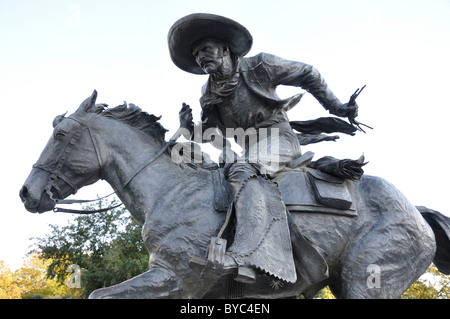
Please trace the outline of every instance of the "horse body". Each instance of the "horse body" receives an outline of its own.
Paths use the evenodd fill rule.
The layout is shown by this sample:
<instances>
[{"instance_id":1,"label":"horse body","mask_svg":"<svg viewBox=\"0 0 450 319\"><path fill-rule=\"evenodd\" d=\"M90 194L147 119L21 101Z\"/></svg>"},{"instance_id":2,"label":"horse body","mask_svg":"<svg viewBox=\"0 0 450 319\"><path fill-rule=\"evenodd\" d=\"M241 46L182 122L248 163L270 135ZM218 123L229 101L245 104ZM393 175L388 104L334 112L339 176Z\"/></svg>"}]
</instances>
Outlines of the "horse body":
<instances>
[{"instance_id":1,"label":"horse body","mask_svg":"<svg viewBox=\"0 0 450 319\"><path fill-rule=\"evenodd\" d=\"M371 176L363 176L361 181L353 183L358 215L354 218L323 216L315 214L296 214L296 221L304 236L311 239L320 246L327 261L330 266L330 278L326 281L335 295L342 298L397 298L424 272L433 260L435 253L436 246L433 232L417 210L394 186L382 178Z\"/></svg>"},{"instance_id":2,"label":"horse body","mask_svg":"<svg viewBox=\"0 0 450 319\"><path fill-rule=\"evenodd\" d=\"M97 290L92 293L91 298L228 298L231 287L238 288L240 297L280 298L294 296L302 293L311 297L324 286L329 285L338 298L395 298L401 295L427 268L435 256L436 244L433 231L414 206L393 186L382 178L365 176L358 182L352 182L350 187L358 214L355 218L326 214L292 213L291 217L302 234L320 253L329 266L329 277L319 282L308 283L299 276L295 284L281 282L263 274L258 275L256 284L239 286L225 275L217 281L203 277L189 267L189 260L195 256L206 256L211 237L216 236L225 219L225 214L216 211L214 207L214 188L211 171L200 167L173 163L167 151L140 172L123 188L124 183L148 157L157 153L163 140L148 135L128 123L115 119L111 112L108 117L95 107L96 91L73 115L62 120L55 128L55 137L51 139L21 190L21 197L27 209L32 212L43 212L52 209L55 204L51 197L65 198L76 189L92 183L101 178L109 183L133 216L142 226L142 236L150 257L148 271L118 285ZM70 131L85 127L87 131L73 148L69 157L74 161L64 160L65 167L55 182L53 193L44 190L53 168L58 166L59 160L51 157L48 152L55 154L64 151L64 139L55 138L60 131L66 134L65 139L71 139ZM68 184L69 176L73 182Z\"/></svg>"}]
</instances>

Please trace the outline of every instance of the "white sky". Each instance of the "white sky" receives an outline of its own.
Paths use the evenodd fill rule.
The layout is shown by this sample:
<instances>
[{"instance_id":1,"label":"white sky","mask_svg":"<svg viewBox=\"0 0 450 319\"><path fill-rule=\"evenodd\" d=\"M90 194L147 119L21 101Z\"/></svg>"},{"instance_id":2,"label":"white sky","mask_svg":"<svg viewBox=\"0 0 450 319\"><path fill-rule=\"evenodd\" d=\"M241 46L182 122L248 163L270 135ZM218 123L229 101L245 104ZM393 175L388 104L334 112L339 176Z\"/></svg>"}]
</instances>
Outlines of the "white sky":
<instances>
[{"instance_id":1,"label":"white sky","mask_svg":"<svg viewBox=\"0 0 450 319\"><path fill-rule=\"evenodd\" d=\"M31 243L27 238L45 235L49 230L47 223L65 223L69 216L50 213L39 215L27 213L19 199L18 192L51 134L53 118L58 114L75 111L79 104L97 88L99 101L115 106L125 101L137 104L146 111L162 117L161 122L169 131L167 137L171 136L178 126L178 112L183 101L190 104L198 122L200 89L207 77L185 73L172 64L167 49L167 32L175 21L189 13L200 12L220 14L236 20L246 26L253 35L254 43L250 56L264 51L289 59L312 64L320 71L336 95L344 102L359 86L368 85L358 99L360 121L376 128L368 133L303 148L316 153L316 158L327 155L343 158L358 158L363 152L370 163L365 168L366 174L381 176L393 183L416 205L424 205L450 216L450 208L447 204L449 173L447 168L449 112L448 92L450 68L450 0L397 0L233 1L136 1L34 1L0 0L0 96L2 115L0 128L1 160L0 260L5 260L13 269L19 266ZM305 120L329 115L312 96L307 96L289 114L291 120ZM91 198L109 193L110 189L104 182L79 191L76 198ZM280 95L287 95L299 90L280 90Z\"/></svg>"}]
</instances>

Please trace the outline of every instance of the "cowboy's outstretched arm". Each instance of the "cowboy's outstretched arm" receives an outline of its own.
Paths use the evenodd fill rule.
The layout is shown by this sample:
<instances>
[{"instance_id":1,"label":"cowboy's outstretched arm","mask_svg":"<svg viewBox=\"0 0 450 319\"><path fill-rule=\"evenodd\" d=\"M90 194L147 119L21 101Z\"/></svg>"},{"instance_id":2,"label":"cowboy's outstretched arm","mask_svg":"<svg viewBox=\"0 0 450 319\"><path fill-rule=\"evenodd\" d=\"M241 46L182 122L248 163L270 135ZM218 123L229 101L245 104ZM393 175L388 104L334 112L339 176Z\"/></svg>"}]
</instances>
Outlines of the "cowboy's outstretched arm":
<instances>
[{"instance_id":1,"label":"cowboy's outstretched arm","mask_svg":"<svg viewBox=\"0 0 450 319\"><path fill-rule=\"evenodd\" d=\"M308 64L300 62L286 60L269 54L263 54L263 60L265 65L272 80L275 85L285 85L301 87L302 88L313 95L324 108L332 114L342 117L356 117L357 115L358 107L356 103L352 105L348 103L342 103L334 94L331 90L323 77L316 68Z\"/></svg>"}]
</instances>

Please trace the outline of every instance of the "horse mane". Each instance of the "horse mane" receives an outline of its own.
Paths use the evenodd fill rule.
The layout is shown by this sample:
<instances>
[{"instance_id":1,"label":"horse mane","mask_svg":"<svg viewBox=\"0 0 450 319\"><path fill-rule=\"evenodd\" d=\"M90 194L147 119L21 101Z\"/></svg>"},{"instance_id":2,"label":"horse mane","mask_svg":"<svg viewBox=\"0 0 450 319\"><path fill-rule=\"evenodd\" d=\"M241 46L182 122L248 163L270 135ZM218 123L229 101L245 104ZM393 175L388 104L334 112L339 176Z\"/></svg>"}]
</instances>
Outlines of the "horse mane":
<instances>
[{"instance_id":1,"label":"horse mane","mask_svg":"<svg viewBox=\"0 0 450 319\"><path fill-rule=\"evenodd\" d=\"M162 116L158 117L148 113L144 111L139 107L131 103L127 104L125 101L124 104L117 106L113 108L105 109L99 114L107 118L117 120L137 129L154 138L162 144L165 142L165 133L168 131L158 122Z\"/></svg>"},{"instance_id":2,"label":"horse mane","mask_svg":"<svg viewBox=\"0 0 450 319\"><path fill-rule=\"evenodd\" d=\"M127 104L125 101L124 104L111 108L106 109L107 105L103 104L97 104L95 108L94 112L108 118L122 122L134 128L139 130L152 137L162 146L166 143L165 138L165 133L168 131L159 123L160 117L155 116L144 111L139 107L131 103ZM198 150L195 148L192 149L192 154L183 154L187 157L185 162L180 163L180 167L183 168L190 167L196 170L200 168L206 169L208 170L217 168L218 166L210 160L209 155L200 151L200 154L194 154ZM200 163L193 163L192 158L198 158L200 155L203 160L207 159L208 162L203 161ZM173 145L171 145L166 149L165 153L170 155Z\"/></svg>"}]
</instances>

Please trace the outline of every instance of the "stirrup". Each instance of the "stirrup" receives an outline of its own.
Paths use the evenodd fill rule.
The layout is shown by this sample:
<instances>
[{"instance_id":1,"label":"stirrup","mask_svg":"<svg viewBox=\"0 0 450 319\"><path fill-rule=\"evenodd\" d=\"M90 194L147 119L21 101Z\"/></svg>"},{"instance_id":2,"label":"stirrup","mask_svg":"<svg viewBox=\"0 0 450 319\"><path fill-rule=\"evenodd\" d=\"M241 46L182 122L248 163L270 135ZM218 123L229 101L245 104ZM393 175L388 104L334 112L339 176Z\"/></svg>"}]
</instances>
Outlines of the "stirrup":
<instances>
[{"instance_id":1,"label":"stirrup","mask_svg":"<svg viewBox=\"0 0 450 319\"><path fill-rule=\"evenodd\" d=\"M217 278L222 275L225 262L225 256L227 241L224 239L213 237L212 236L208 250L208 254L207 258L195 257L191 258L189 262L190 267L194 270L198 272L202 275L217 277Z\"/></svg>"},{"instance_id":2,"label":"stirrup","mask_svg":"<svg viewBox=\"0 0 450 319\"><path fill-rule=\"evenodd\" d=\"M214 262L209 259L197 257L192 257L189 262L190 267L197 272L203 274L207 273L206 275L218 277L225 275L232 274L236 274L234 280L243 283L248 284L252 284L256 282L256 271L251 267L244 266L240 266L236 264L232 266L226 266L223 264L217 264L217 262ZM229 258L233 258L230 255Z\"/></svg>"},{"instance_id":3,"label":"stirrup","mask_svg":"<svg viewBox=\"0 0 450 319\"><path fill-rule=\"evenodd\" d=\"M222 275L223 269L225 262L225 256L227 244L227 240L222 238L221 238L225 230L228 226L233 212L234 200L229 206L224 224L222 226L217 236L218 237L211 237L210 243L208 249L208 254L207 258L193 257L189 262L191 268L203 274L205 271L211 276L219 277Z\"/></svg>"}]
</instances>

